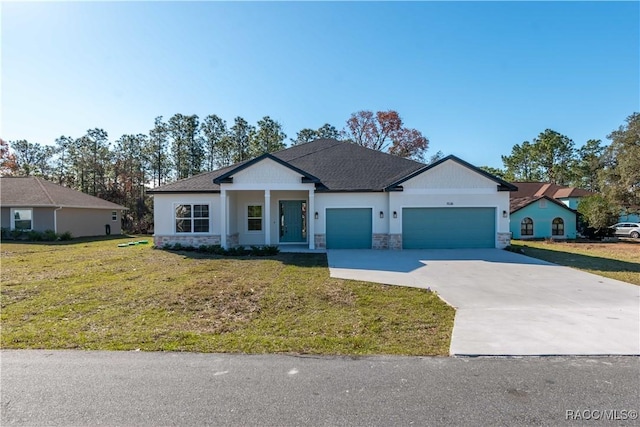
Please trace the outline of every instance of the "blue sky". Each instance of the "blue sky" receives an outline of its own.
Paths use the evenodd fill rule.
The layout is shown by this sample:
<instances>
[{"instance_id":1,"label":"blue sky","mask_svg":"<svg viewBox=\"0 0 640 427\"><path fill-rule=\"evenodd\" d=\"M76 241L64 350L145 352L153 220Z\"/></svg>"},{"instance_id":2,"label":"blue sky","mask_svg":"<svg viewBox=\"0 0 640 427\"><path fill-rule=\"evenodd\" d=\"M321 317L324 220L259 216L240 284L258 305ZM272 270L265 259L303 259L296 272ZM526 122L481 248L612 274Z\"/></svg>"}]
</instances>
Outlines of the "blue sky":
<instances>
[{"instance_id":1,"label":"blue sky","mask_svg":"<svg viewBox=\"0 0 640 427\"><path fill-rule=\"evenodd\" d=\"M606 135L624 123L625 117L640 109L640 3L636 2L276 2L101 2L3 3L1 7L1 138L10 141L20 139L51 145L61 134L79 138L91 127L105 128L112 141L127 133L147 133L157 115L167 118L176 113L205 115L216 114L230 122L238 115L254 123L266 114L279 121L291 139L303 127L317 128L327 122L341 129L353 111L397 109L407 126L419 129L430 141L429 155L441 150L477 165L502 166L500 154L508 154L514 144L529 140L548 127L568 136L579 146L591 138L606 140Z\"/></svg>"}]
</instances>

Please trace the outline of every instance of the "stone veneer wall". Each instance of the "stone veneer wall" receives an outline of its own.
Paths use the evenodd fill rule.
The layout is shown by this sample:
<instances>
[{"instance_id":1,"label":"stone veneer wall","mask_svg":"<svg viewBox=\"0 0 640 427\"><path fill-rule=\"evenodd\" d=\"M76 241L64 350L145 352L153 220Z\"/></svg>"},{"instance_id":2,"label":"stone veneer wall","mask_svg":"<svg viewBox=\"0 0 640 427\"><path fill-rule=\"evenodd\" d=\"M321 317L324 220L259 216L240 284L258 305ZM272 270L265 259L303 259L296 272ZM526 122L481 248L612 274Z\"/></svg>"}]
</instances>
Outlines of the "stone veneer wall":
<instances>
[{"instance_id":1,"label":"stone veneer wall","mask_svg":"<svg viewBox=\"0 0 640 427\"><path fill-rule=\"evenodd\" d=\"M154 235L154 246L161 248L167 244L172 244L179 243L185 246L189 246L198 247L202 245L221 245L221 240L220 235L194 235L190 234L188 235L174 235L164 236Z\"/></svg>"},{"instance_id":2,"label":"stone veneer wall","mask_svg":"<svg viewBox=\"0 0 640 427\"><path fill-rule=\"evenodd\" d=\"M227 247L230 248L231 248L239 246L239 233L233 233L235 234L227 235Z\"/></svg>"},{"instance_id":3,"label":"stone veneer wall","mask_svg":"<svg viewBox=\"0 0 640 427\"><path fill-rule=\"evenodd\" d=\"M393 250L401 250L402 248L402 234L390 234L389 237L389 248Z\"/></svg>"},{"instance_id":4,"label":"stone veneer wall","mask_svg":"<svg viewBox=\"0 0 640 427\"><path fill-rule=\"evenodd\" d=\"M511 232L505 232L503 233L497 233L498 244L498 248L502 249L510 245L511 238L512 236Z\"/></svg>"},{"instance_id":5,"label":"stone veneer wall","mask_svg":"<svg viewBox=\"0 0 640 427\"><path fill-rule=\"evenodd\" d=\"M315 234L314 239L315 244L315 248L320 249L325 249L326 247L326 238L325 234Z\"/></svg>"},{"instance_id":6,"label":"stone veneer wall","mask_svg":"<svg viewBox=\"0 0 640 427\"><path fill-rule=\"evenodd\" d=\"M372 244L372 248L375 249L388 249L389 247L389 235L387 234L373 234Z\"/></svg>"}]
</instances>

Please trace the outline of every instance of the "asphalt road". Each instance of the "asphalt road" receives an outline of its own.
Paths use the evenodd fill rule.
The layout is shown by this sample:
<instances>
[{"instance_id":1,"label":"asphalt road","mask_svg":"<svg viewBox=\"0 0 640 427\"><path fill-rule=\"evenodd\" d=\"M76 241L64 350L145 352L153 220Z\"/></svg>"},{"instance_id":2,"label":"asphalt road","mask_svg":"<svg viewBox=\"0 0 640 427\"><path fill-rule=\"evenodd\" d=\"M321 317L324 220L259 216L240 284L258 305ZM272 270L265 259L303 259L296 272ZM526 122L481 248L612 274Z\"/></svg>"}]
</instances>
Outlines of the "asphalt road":
<instances>
[{"instance_id":1,"label":"asphalt road","mask_svg":"<svg viewBox=\"0 0 640 427\"><path fill-rule=\"evenodd\" d=\"M381 426L404 425L507 426L530 425L640 425L637 415L640 399L640 357L560 357L492 358L333 357L172 353L52 351L0 351L1 424L38 426L149 425L158 426L181 425L259 425L278 426L301 425L372 425Z\"/></svg>"}]
</instances>

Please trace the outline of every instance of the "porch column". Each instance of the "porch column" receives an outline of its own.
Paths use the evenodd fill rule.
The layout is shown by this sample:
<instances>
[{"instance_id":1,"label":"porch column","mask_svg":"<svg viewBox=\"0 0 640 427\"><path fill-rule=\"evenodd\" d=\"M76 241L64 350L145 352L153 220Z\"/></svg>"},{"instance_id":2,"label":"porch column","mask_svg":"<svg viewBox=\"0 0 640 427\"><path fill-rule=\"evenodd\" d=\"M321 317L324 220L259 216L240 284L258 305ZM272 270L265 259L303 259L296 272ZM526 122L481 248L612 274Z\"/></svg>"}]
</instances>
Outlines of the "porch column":
<instances>
[{"instance_id":1,"label":"porch column","mask_svg":"<svg viewBox=\"0 0 640 427\"><path fill-rule=\"evenodd\" d=\"M221 233L220 242L222 247L228 250L227 239L227 197L225 189L221 189L220 198L220 235Z\"/></svg>"},{"instance_id":2,"label":"porch column","mask_svg":"<svg viewBox=\"0 0 640 427\"><path fill-rule=\"evenodd\" d=\"M309 196L307 216L308 232L309 249L311 250L315 249L315 189L312 187L309 191Z\"/></svg>"},{"instance_id":3,"label":"porch column","mask_svg":"<svg viewBox=\"0 0 640 427\"><path fill-rule=\"evenodd\" d=\"M270 190L266 189L264 196L264 211L265 233L265 245L271 245L271 227L270 210L271 202L270 194Z\"/></svg>"}]
</instances>

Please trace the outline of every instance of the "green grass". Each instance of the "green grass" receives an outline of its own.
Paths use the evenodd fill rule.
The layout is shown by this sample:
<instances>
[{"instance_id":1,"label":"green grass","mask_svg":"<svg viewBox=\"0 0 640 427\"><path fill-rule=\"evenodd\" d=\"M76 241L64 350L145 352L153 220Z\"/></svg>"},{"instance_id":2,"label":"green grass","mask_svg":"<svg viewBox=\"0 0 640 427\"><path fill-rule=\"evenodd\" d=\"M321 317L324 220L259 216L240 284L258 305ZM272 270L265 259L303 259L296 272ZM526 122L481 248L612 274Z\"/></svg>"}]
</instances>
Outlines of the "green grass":
<instances>
[{"instance_id":1,"label":"green grass","mask_svg":"<svg viewBox=\"0 0 640 427\"><path fill-rule=\"evenodd\" d=\"M558 264L575 268L606 277L627 282L636 285L640 285L640 242L632 241L623 241L611 243L589 242L554 242L532 241L517 241L512 241L512 247L523 250L526 255Z\"/></svg>"},{"instance_id":2,"label":"green grass","mask_svg":"<svg viewBox=\"0 0 640 427\"><path fill-rule=\"evenodd\" d=\"M130 241L130 237L95 241L76 241L69 243L1 243L1 294L2 348L77 349L262 353L448 355L454 311L430 291L329 278L326 257L322 254L283 254L267 258L227 258L203 256L192 252L176 253L153 249L150 244L118 248L117 244Z\"/></svg>"}]
</instances>

